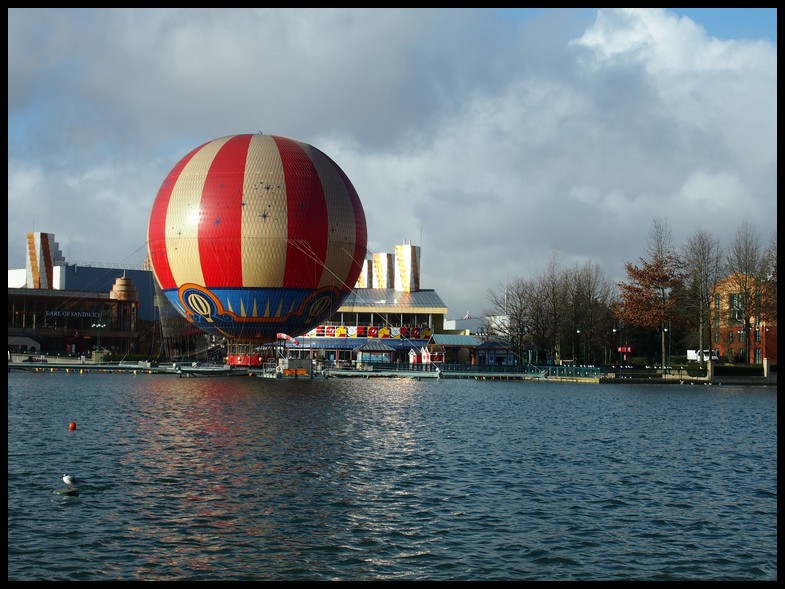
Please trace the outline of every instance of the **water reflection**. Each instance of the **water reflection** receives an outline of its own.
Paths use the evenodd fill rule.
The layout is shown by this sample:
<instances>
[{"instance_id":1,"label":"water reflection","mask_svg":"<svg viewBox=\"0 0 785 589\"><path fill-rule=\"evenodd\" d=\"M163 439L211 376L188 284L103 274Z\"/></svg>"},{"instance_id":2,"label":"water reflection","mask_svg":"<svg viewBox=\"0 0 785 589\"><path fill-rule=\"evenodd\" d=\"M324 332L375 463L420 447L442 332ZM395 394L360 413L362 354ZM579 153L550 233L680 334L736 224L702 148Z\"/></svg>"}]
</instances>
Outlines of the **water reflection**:
<instances>
[{"instance_id":1,"label":"water reflection","mask_svg":"<svg viewBox=\"0 0 785 589\"><path fill-rule=\"evenodd\" d=\"M776 579L776 392L665 388L501 382L388 380L384 379L279 381L247 378L189 379L149 376L9 374L9 579L128 580L441 580ZM77 473L83 493L74 501L52 501L52 487L66 471ZM66 432L70 420L80 423L77 432Z\"/></svg>"}]
</instances>

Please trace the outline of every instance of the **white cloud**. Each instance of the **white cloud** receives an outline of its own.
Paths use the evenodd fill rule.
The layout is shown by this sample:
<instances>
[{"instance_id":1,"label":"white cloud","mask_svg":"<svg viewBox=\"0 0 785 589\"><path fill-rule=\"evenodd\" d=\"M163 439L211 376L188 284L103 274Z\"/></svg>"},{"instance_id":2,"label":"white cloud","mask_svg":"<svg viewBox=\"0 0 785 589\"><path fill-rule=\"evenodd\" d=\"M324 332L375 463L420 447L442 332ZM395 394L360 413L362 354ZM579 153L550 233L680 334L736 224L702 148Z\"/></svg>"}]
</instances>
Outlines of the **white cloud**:
<instances>
[{"instance_id":1,"label":"white cloud","mask_svg":"<svg viewBox=\"0 0 785 589\"><path fill-rule=\"evenodd\" d=\"M487 289L544 268L557 248L565 265L588 258L601 265L611 279L623 279L623 263L639 259L655 215L672 222L674 239L684 241L697 225L726 241L744 217L752 221L766 239L776 227L777 45L767 41L716 38L700 24L663 9L600 10L592 22L587 10L514 12L489 9L112 9L10 9L9 15L9 267L23 265L25 232L52 231L71 260L142 262L150 207L167 172L192 148L218 136L259 131L292 137L313 144L338 162L356 187L366 210L371 251L390 251L405 239L422 246L422 287L436 289L455 316L478 315L488 306Z\"/></svg>"}]
</instances>

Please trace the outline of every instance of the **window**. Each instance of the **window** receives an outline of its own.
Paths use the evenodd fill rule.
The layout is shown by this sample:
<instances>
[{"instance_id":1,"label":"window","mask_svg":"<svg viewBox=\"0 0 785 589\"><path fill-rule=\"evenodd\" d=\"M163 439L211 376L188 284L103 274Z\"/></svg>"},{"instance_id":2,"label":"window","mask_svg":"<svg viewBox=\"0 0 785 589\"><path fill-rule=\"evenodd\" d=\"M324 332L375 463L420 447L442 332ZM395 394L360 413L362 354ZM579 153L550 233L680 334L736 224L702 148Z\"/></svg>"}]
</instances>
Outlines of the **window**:
<instances>
[{"instance_id":1,"label":"window","mask_svg":"<svg viewBox=\"0 0 785 589\"><path fill-rule=\"evenodd\" d=\"M739 294L731 294L729 297L729 301L730 317L731 321L742 321L744 317L743 316L743 312L744 308L742 299Z\"/></svg>"}]
</instances>

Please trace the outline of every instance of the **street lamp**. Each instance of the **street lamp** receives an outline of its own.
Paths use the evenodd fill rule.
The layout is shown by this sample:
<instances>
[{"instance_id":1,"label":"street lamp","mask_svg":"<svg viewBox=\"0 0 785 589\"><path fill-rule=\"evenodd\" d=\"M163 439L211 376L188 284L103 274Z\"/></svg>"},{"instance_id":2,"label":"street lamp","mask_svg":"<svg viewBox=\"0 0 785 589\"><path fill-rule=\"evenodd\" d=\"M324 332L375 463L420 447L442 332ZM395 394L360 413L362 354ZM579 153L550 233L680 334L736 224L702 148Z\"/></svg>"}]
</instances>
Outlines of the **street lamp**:
<instances>
[{"instance_id":1,"label":"street lamp","mask_svg":"<svg viewBox=\"0 0 785 589\"><path fill-rule=\"evenodd\" d=\"M576 332L577 335L576 335L578 342L578 350L576 350L576 352L575 356L577 356L577 352L580 348L580 333L581 333L580 329L577 329ZM576 359L577 361L577 358Z\"/></svg>"},{"instance_id":2,"label":"street lamp","mask_svg":"<svg viewBox=\"0 0 785 589\"><path fill-rule=\"evenodd\" d=\"M621 363L621 337L619 334L619 344L617 348L617 352L616 357L620 367ZM614 344L615 342L615 336L618 330L617 329L615 325L612 329L612 331L614 335Z\"/></svg>"},{"instance_id":3,"label":"street lamp","mask_svg":"<svg viewBox=\"0 0 785 589\"><path fill-rule=\"evenodd\" d=\"M96 329L97 331L97 350L100 354L101 349L100 338L100 331L101 329L107 327L105 326L107 325L102 322L99 322L92 324L91 327Z\"/></svg>"},{"instance_id":4,"label":"street lamp","mask_svg":"<svg viewBox=\"0 0 785 589\"><path fill-rule=\"evenodd\" d=\"M663 358L663 369L666 365L670 366L671 346L671 327L670 322L667 327L664 327L664 332L667 333L668 341L668 346L667 363Z\"/></svg>"}]
</instances>

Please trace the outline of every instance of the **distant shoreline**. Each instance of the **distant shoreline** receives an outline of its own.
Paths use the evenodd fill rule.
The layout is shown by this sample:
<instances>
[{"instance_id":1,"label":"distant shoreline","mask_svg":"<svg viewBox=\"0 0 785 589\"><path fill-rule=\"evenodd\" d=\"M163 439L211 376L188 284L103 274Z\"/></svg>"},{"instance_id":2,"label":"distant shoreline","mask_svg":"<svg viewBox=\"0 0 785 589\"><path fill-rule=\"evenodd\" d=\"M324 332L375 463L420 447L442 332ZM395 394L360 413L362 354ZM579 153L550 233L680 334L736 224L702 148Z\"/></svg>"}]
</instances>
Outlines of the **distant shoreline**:
<instances>
[{"instance_id":1,"label":"distant shoreline","mask_svg":"<svg viewBox=\"0 0 785 589\"><path fill-rule=\"evenodd\" d=\"M309 375L300 374L276 377L290 380L336 378L402 378L420 380L437 380L468 379L494 381L517 381L570 382L589 384L625 384L648 385L656 384L702 386L738 385L743 386L777 386L776 373L770 374L768 378L761 376L744 377L734 376L715 376L711 381L704 377L689 377L673 374L643 378L639 377L623 377L560 375L551 375L543 373L515 372L486 372L482 371L380 369L376 370L340 369L326 369ZM101 372L105 373L175 375L182 377L211 377L215 378L243 376L271 378L262 371L256 368L171 363L154 367L150 362L126 363L26 362L8 361L8 370L48 373L60 372L73 373Z\"/></svg>"}]
</instances>

